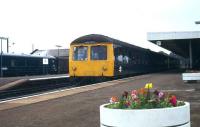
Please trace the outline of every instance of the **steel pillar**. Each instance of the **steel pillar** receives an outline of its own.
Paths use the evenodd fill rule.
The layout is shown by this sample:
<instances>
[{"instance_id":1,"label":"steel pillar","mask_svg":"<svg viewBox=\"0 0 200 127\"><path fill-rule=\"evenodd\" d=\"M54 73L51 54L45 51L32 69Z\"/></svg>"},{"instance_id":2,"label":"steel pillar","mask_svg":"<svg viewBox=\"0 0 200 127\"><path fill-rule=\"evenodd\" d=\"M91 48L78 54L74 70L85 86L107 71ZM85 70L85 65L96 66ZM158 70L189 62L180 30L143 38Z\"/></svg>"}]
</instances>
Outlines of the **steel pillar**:
<instances>
[{"instance_id":1,"label":"steel pillar","mask_svg":"<svg viewBox=\"0 0 200 127\"><path fill-rule=\"evenodd\" d=\"M193 62L192 59L193 61L192 52L192 41L190 39L189 46L189 59L190 65L190 69L192 69L193 65L192 67Z\"/></svg>"},{"instance_id":2,"label":"steel pillar","mask_svg":"<svg viewBox=\"0 0 200 127\"><path fill-rule=\"evenodd\" d=\"M7 53L9 53L9 39L7 37L6 41L7 39Z\"/></svg>"},{"instance_id":3,"label":"steel pillar","mask_svg":"<svg viewBox=\"0 0 200 127\"><path fill-rule=\"evenodd\" d=\"M0 39L1 41L1 51L0 49L1 53L0 53L1 55L0 60L1 58L0 67L0 76L3 77L3 73L2 66L3 63L2 58L2 39Z\"/></svg>"}]
</instances>

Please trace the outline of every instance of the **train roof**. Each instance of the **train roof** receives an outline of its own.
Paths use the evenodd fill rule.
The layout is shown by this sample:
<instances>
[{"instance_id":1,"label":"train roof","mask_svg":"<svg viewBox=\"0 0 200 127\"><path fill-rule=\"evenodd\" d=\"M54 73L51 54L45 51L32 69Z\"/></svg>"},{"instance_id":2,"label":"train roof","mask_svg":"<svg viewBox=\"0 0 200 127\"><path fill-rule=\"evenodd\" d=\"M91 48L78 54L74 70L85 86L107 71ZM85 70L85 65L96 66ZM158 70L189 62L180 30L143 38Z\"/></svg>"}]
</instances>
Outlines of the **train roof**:
<instances>
[{"instance_id":1,"label":"train roof","mask_svg":"<svg viewBox=\"0 0 200 127\"><path fill-rule=\"evenodd\" d=\"M150 51L151 50L147 49L133 45L134 44L130 44L126 42L125 42L112 38L110 38L110 37L98 34L88 34L90 35L86 35L78 38L71 42L71 45L79 44L84 43L99 43L110 42L114 44L123 46L128 47L134 48L140 50Z\"/></svg>"},{"instance_id":2,"label":"train roof","mask_svg":"<svg viewBox=\"0 0 200 127\"><path fill-rule=\"evenodd\" d=\"M7 53L3 53L2 56L7 56L20 57L24 57L37 58L56 58L52 56L40 56L36 55L22 54L15 54Z\"/></svg>"},{"instance_id":3,"label":"train roof","mask_svg":"<svg viewBox=\"0 0 200 127\"><path fill-rule=\"evenodd\" d=\"M47 56L62 57L69 57L69 49L64 49L66 48L62 49L53 49L41 50L37 49L35 50L31 53L29 54L33 55L42 56Z\"/></svg>"},{"instance_id":4,"label":"train roof","mask_svg":"<svg viewBox=\"0 0 200 127\"><path fill-rule=\"evenodd\" d=\"M115 39L111 38L110 37L98 34L88 34L90 35L86 35L78 38L71 42L71 45L81 44L94 43L101 43L110 42L114 44L126 47L134 48L134 49L146 52L150 52L154 54L157 54L170 57L174 58L176 58L163 52L155 52L151 50L136 46L132 44L125 42Z\"/></svg>"}]
</instances>

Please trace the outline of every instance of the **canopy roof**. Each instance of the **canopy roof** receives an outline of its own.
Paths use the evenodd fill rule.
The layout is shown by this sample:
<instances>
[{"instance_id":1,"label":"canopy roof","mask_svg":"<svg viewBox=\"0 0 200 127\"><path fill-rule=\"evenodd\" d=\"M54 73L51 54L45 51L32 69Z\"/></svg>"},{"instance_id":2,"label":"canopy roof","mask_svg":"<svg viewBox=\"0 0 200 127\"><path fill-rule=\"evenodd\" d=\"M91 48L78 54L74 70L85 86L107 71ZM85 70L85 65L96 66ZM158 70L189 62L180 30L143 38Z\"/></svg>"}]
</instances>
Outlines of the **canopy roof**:
<instances>
[{"instance_id":1,"label":"canopy roof","mask_svg":"<svg viewBox=\"0 0 200 127\"><path fill-rule=\"evenodd\" d=\"M184 32L153 32L147 33L147 40L155 44L161 43L160 44L160 46L173 52L178 55L182 56L186 58L189 58L189 46L191 42L192 50L193 54L196 55L200 54L199 52L200 44L200 31L190 31L186 32L186 31Z\"/></svg>"}]
</instances>

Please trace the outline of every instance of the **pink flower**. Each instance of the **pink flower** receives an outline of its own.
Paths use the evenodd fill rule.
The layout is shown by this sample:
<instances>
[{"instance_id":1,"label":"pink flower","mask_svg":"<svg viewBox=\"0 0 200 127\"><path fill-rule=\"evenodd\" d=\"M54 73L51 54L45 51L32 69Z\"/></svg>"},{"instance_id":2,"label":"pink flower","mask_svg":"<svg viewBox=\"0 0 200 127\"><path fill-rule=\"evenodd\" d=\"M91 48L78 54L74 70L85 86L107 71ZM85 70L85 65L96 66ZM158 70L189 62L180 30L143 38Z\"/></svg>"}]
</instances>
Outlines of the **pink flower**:
<instances>
[{"instance_id":1,"label":"pink flower","mask_svg":"<svg viewBox=\"0 0 200 127\"><path fill-rule=\"evenodd\" d=\"M172 95L169 101L170 101L170 103L174 106L178 105L177 104L177 101L176 96Z\"/></svg>"},{"instance_id":2,"label":"pink flower","mask_svg":"<svg viewBox=\"0 0 200 127\"><path fill-rule=\"evenodd\" d=\"M132 90L131 93L131 95L134 95L132 94L137 95L137 90Z\"/></svg>"},{"instance_id":3,"label":"pink flower","mask_svg":"<svg viewBox=\"0 0 200 127\"><path fill-rule=\"evenodd\" d=\"M163 98L164 97L164 93L163 92L159 92L158 95L159 98Z\"/></svg>"},{"instance_id":4,"label":"pink flower","mask_svg":"<svg viewBox=\"0 0 200 127\"><path fill-rule=\"evenodd\" d=\"M137 93L137 91L136 90L132 90L131 92L131 96L133 100L137 99L138 98Z\"/></svg>"},{"instance_id":5,"label":"pink flower","mask_svg":"<svg viewBox=\"0 0 200 127\"><path fill-rule=\"evenodd\" d=\"M135 100L139 97L138 96L134 94L131 96L133 100Z\"/></svg>"}]
</instances>

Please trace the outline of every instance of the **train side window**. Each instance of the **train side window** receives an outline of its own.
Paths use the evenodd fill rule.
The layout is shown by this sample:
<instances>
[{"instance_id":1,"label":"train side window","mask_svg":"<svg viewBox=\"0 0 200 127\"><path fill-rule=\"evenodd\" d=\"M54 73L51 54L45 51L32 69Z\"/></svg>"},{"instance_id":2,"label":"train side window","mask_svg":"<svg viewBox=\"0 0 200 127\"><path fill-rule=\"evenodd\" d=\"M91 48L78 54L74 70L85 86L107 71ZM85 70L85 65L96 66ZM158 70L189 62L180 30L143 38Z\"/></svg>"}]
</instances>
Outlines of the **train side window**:
<instances>
[{"instance_id":1,"label":"train side window","mask_svg":"<svg viewBox=\"0 0 200 127\"><path fill-rule=\"evenodd\" d=\"M107 46L91 46L91 60L107 60Z\"/></svg>"},{"instance_id":2,"label":"train side window","mask_svg":"<svg viewBox=\"0 0 200 127\"><path fill-rule=\"evenodd\" d=\"M117 56L118 63L119 62L123 62L123 57L124 56L121 55Z\"/></svg>"},{"instance_id":3,"label":"train side window","mask_svg":"<svg viewBox=\"0 0 200 127\"><path fill-rule=\"evenodd\" d=\"M15 67L15 60L12 59L11 62L11 67Z\"/></svg>"},{"instance_id":4,"label":"train side window","mask_svg":"<svg viewBox=\"0 0 200 127\"><path fill-rule=\"evenodd\" d=\"M88 48L87 46L77 46L73 48L73 60L78 61L83 61L88 59L88 54L87 56Z\"/></svg>"},{"instance_id":5,"label":"train side window","mask_svg":"<svg viewBox=\"0 0 200 127\"><path fill-rule=\"evenodd\" d=\"M123 63L128 64L129 62L129 57L128 56L124 56L123 59Z\"/></svg>"}]
</instances>

